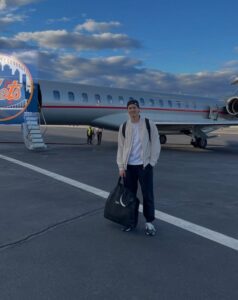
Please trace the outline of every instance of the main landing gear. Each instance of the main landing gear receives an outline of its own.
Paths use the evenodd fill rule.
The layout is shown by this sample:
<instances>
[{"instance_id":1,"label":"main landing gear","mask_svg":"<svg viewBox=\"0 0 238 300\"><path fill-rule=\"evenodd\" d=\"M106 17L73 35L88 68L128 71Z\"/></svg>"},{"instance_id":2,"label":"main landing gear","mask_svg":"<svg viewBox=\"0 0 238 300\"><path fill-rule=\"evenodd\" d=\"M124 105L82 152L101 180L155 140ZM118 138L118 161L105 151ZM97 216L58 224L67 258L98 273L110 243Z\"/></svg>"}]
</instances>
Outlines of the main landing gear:
<instances>
[{"instance_id":1,"label":"main landing gear","mask_svg":"<svg viewBox=\"0 0 238 300\"><path fill-rule=\"evenodd\" d=\"M194 126L191 133L192 138L191 143L194 147L199 148L205 149L207 145L207 140L208 136L207 136L206 132L204 132L200 126Z\"/></svg>"},{"instance_id":2,"label":"main landing gear","mask_svg":"<svg viewBox=\"0 0 238 300\"><path fill-rule=\"evenodd\" d=\"M207 140L206 138L196 137L191 140L191 145L192 145L197 148L200 148L205 149L207 145Z\"/></svg>"}]
</instances>

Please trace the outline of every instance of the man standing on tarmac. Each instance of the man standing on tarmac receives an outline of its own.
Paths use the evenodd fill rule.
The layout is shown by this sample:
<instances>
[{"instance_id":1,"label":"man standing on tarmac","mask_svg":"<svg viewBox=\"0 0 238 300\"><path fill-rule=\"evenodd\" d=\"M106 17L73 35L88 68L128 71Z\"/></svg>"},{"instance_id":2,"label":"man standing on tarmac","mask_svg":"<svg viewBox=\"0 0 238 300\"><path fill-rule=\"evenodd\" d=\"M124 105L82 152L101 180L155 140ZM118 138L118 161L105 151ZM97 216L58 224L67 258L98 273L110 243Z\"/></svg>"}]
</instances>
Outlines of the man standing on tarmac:
<instances>
[{"instance_id":1,"label":"man standing on tarmac","mask_svg":"<svg viewBox=\"0 0 238 300\"><path fill-rule=\"evenodd\" d=\"M138 181L140 182L143 198L143 213L146 220L145 227L145 231L146 235L155 236L156 230L152 223L155 217L153 182L153 168L157 162L159 157L161 148L158 131L154 123L151 121L140 116L140 112L139 101L132 99L128 101L127 106L129 117L128 121L120 126L118 137L117 163L119 168L119 175L124 178L124 185L135 194L137 193ZM132 227L128 227L123 229L126 231L131 231Z\"/></svg>"}]
</instances>

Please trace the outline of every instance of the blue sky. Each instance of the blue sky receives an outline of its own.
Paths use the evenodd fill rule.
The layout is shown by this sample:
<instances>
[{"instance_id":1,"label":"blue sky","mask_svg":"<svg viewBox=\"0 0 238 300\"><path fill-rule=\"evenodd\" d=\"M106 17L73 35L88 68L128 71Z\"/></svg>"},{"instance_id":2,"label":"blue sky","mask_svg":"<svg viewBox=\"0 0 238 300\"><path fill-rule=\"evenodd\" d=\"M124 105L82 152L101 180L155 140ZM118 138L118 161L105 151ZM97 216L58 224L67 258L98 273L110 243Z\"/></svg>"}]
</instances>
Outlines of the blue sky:
<instances>
[{"instance_id":1,"label":"blue sky","mask_svg":"<svg viewBox=\"0 0 238 300\"><path fill-rule=\"evenodd\" d=\"M94 0L67 1L63 0L0 0L0 51L9 51L15 53L16 49L25 49L24 53L18 54L23 61L27 62L35 57L32 53L36 51L38 55L38 61L39 77L48 79L144 90L195 94L221 97L233 94L236 88L229 83L238 75L238 35L237 20L238 2L234 0L146 0L126 0L116 1L102 0L98 1Z\"/></svg>"}]
</instances>

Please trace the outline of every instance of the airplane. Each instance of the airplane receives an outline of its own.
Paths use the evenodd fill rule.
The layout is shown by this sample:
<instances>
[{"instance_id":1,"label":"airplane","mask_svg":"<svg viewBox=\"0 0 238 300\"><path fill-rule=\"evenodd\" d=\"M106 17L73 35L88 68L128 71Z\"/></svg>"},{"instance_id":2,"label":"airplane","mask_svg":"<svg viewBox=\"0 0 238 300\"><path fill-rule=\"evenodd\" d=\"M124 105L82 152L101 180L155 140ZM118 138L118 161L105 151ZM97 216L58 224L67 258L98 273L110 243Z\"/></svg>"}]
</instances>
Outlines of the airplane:
<instances>
[{"instance_id":1,"label":"airplane","mask_svg":"<svg viewBox=\"0 0 238 300\"><path fill-rule=\"evenodd\" d=\"M147 92L125 89L102 87L73 83L69 83L44 80L39 79L37 85L39 110L41 113L41 124L54 125L89 125L111 130L118 130L120 125L128 118L126 106L128 100L133 98L138 100L140 104L141 114L145 117L150 119L156 124L160 137L161 145L166 143L168 134L184 134L191 137L191 145L200 148L206 148L208 139L211 132L219 128L234 125L238 125L238 96L234 96L224 100L212 98L186 95L155 92Z\"/></svg>"}]
</instances>

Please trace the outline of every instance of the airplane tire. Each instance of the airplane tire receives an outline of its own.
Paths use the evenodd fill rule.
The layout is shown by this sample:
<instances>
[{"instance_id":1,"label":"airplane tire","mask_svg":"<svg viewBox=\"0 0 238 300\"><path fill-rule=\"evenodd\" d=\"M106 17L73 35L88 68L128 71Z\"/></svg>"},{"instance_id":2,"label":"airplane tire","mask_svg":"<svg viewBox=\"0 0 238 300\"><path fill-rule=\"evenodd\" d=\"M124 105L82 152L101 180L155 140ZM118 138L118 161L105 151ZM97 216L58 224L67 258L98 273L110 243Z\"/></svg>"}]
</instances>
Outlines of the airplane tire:
<instances>
[{"instance_id":1,"label":"airplane tire","mask_svg":"<svg viewBox=\"0 0 238 300\"><path fill-rule=\"evenodd\" d=\"M198 138L197 143L199 147L200 148L205 149L207 145L207 140L206 139Z\"/></svg>"},{"instance_id":2,"label":"airplane tire","mask_svg":"<svg viewBox=\"0 0 238 300\"><path fill-rule=\"evenodd\" d=\"M166 144L167 140L167 139L166 135L162 134L161 136L160 134L160 143L162 144Z\"/></svg>"},{"instance_id":3,"label":"airplane tire","mask_svg":"<svg viewBox=\"0 0 238 300\"><path fill-rule=\"evenodd\" d=\"M200 138L196 138L191 141L191 145L192 145L196 148L198 147L204 149L206 148L207 144L207 140L205 139Z\"/></svg>"},{"instance_id":4,"label":"airplane tire","mask_svg":"<svg viewBox=\"0 0 238 300\"><path fill-rule=\"evenodd\" d=\"M195 148L199 146L198 145L197 139L195 140L192 139L191 141L191 145L195 147Z\"/></svg>"}]
</instances>

